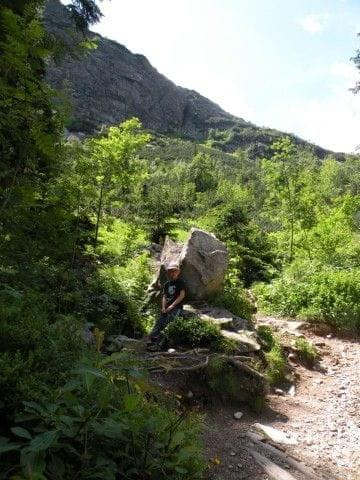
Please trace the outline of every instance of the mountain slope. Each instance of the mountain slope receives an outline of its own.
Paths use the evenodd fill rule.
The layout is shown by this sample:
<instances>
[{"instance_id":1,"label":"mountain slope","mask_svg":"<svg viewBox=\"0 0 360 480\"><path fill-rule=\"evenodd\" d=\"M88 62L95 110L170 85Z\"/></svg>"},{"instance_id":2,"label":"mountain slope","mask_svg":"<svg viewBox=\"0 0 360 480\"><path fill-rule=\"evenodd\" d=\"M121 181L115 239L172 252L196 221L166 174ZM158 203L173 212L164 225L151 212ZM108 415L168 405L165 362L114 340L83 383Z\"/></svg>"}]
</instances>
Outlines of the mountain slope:
<instances>
[{"instance_id":1,"label":"mountain slope","mask_svg":"<svg viewBox=\"0 0 360 480\"><path fill-rule=\"evenodd\" d=\"M70 131L91 133L104 124L115 124L133 116L138 117L146 128L164 134L170 134L197 141L203 141L211 137L213 145L226 151L233 151L238 148L249 148L254 155L264 154L273 140L284 134L278 131L260 128L226 112L213 102L194 91L177 86L156 70L143 55L133 54L125 47L115 42L97 35L98 47L85 57L78 59L68 57L59 65L51 64L48 69L48 80L54 87L67 90L73 104L73 118L69 127ZM49 0L45 14L45 24L48 31L70 42L74 31L72 21L66 9L56 0ZM329 152L317 146L311 146L320 158ZM294 136L295 143L302 145L310 145Z\"/></svg>"}]
</instances>

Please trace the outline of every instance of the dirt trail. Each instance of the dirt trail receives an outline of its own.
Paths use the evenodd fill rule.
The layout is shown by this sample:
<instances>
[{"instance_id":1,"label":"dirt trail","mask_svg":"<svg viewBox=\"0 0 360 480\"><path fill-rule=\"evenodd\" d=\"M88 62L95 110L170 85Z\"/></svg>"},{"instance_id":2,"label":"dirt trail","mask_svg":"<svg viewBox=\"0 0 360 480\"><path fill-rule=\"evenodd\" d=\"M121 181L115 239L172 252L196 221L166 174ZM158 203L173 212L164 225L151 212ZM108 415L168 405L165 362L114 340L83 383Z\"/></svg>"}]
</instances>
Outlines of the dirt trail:
<instances>
[{"instance_id":1,"label":"dirt trail","mask_svg":"<svg viewBox=\"0 0 360 480\"><path fill-rule=\"evenodd\" d=\"M263 480L273 478L266 475L262 468L257 466L247 449L255 447L245 433L257 422L271 426L296 437L299 443L295 446L275 445L313 469L319 477L325 480L360 480L360 342L343 339L322 337L305 331L305 336L314 343L321 354L321 371L308 370L300 365L295 366L298 377L294 396L271 394L268 398L266 408L259 416L246 409L241 409L244 414L240 421L233 418L234 408L214 408L206 417L205 448L210 465L207 478L215 480ZM257 323L267 323L281 331L288 328L286 321L273 318L258 316ZM273 460L296 479L306 480L308 477L268 454L268 458Z\"/></svg>"}]
</instances>

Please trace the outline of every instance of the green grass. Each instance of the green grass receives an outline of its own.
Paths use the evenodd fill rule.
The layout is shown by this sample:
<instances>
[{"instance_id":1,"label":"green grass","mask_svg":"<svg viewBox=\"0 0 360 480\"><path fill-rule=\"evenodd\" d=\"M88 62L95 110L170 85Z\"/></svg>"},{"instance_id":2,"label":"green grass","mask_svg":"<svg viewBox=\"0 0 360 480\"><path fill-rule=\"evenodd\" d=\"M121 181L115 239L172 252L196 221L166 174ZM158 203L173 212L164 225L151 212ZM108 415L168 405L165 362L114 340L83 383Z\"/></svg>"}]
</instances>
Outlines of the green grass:
<instances>
[{"instance_id":1,"label":"green grass","mask_svg":"<svg viewBox=\"0 0 360 480\"><path fill-rule=\"evenodd\" d=\"M298 351L299 356L301 360L307 363L312 364L316 361L319 356L319 354L317 350L312 343L307 340L303 338L297 338L295 342L295 346Z\"/></svg>"}]
</instances>

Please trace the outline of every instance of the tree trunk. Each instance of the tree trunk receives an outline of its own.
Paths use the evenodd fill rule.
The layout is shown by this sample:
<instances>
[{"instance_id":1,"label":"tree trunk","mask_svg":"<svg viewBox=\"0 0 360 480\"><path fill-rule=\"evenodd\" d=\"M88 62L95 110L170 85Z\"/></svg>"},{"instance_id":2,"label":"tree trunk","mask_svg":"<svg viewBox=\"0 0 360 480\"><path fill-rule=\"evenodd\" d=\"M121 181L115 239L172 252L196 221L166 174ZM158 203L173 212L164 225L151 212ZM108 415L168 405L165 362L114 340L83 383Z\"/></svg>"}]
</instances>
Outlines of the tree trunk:
<instances>
[{"instance_id":1,"label":"tree trunk","mask_svg":"<svg viewBox=\"0 0 360 480\"><path fill-rule=\"evenodd\" d=\"M95 234L94 245L95 250L97 246L98 237L98 234L100 222L101 215L102 209L103 197L104 183L102 183L100 191L99 203L98 204L97 217Z\"/></svg>"}]
</instances>

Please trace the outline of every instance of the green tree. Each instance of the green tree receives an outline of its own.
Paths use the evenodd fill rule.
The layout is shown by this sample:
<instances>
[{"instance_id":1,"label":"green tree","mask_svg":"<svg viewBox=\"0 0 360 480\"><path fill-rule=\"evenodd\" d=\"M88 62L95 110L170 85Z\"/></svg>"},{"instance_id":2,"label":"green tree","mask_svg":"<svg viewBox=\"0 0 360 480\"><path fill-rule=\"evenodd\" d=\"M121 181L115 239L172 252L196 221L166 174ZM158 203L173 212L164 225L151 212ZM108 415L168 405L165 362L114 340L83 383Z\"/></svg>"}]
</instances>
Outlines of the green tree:
<instances>
[{"instance_id":1,"label":"green tree","mask_svg":"<svg viewBox=\"0 0 360 480\"><path fill-rule=\"evenodd\" d=\"M286 236L287 258L290 263L294 258L295 250L295 235L297 230L302 230L306 237L306 230L313 225L315 212L313 208L316 191L312 184L316 165L311 154L298 151L289 137L285 137L271 146L275 154L269 159L264 159L262 163L262 169L267 192L264 208L264 213L269 219L273 230L281 230Z\"/></svg>"},{"instance_id":2,"label":"green tree","mask_svg":"<svg viewBox=\"0 0 360 480\"><path fill-rule=\"evenodd\" d=\"M94 138L87 141L85 148L84 155L91 158L89 175L89 179L93 179L98 192L98 196L96 212L96 221L94 241L95 248L97 244L99 227L104 206L108 205L111 198L119 199L126 191L139 173L140 164L135 160L135 155L150 139L150 135L145 133L141 129L141 125L138 119L134 118L123 123L118 127L110 127L107 134L100 138Z\"/></svg>"},{"instance_id":3,"label":"green tree","mask_svg":"<svg viewBox=\"0 0 360 480\"><path fill-rule=\"evenodd\" d=\"M54 102L55 92L49 88L45 80L45 63L58 54L58 43L48 36L42 25L43 0L4 0L0 6L0 188L0 254L13 258L19 263L24 258L28 263L31 258L40 258L56 250L55 244L62 246L69 214L50 192L52 182L61 174L63 166L62 131L62 119L58 108ZM84 26L98 20L99 12L93 0L77 0L69 5L74 16L82 20Z\"/></svg>"},{"instance_id":4,"label":"green tree","mask_svg":"<svg viewBox=\"0 0 360 480\"><path fill-rule=\"evenodd\" d=\"M188 173L189 179L195 183L197 193L198 192L205 192L214 189L217 185L217 169L216 162L207 154L203 153L199 153L194 156L192 161L189 166Z\"/></svg>"}]
</instances>

